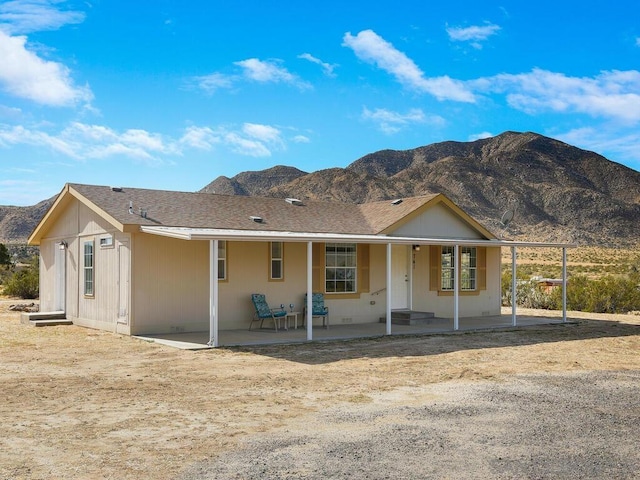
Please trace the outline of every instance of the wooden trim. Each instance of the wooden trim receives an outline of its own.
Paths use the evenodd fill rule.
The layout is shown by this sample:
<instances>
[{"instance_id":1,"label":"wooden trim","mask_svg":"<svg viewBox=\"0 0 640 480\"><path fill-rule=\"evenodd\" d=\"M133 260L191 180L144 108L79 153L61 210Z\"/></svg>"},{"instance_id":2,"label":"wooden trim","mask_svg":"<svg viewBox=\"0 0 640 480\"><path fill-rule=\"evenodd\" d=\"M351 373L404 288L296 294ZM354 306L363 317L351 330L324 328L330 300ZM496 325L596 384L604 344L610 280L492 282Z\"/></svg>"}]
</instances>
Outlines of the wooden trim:
<instances>
[{"instance_id":1,"label":"wooden trim","mask_svg":"<svg viewBox=\"0 0 640 480\"><path fill-rule=\"evenodd\" d=\"M429 291L438 291L438 296L453 296L453 290L442 290L440 285L441 281L441 256L442 246L434 245L429 246ZM471 247L476 249L476 290L459 290L460 296L478 295L482 291L487 289L486 280L487 274L486 247ZM460 255L458 262L462 259ZM457 269L460 273L461 268Z\"/></svg>"},{"instance_id":2,"label":"wooden trim","mask_svg":"<svg viewBox=\"0 0 640 480\"><path fill-rule=\"evenodd\" d=\"M429 248L429 291L440 291L441 263L441 247L437 245L431 245Z\"/></svg>"},{"instance_id":3,"label":"wooden trim","mask_svg":"<svg viewBox=\"0 0 640 480\"><path fill-rule=\"evenodd\" d=\"M356 285L358 293L365 293L370 291L370 244L357 244L357 285Z\"/></svg>"},{"instance_id":4,"label":"wooden trim","mask_svg":"<svg viewBox=\"0 0 640 480\"><path fill-rule=\"evenodd\" d=\"M460 297L461 296L476 296L480 295L480 291L476 289L477 290L461 290L458 292ZM454 293L453 290L439 290L437 293L438 296L453 296Z\"/></svg>"},{"instance_id":5,"label":"wooden trim","mask_svg":"<svg viewBox=\"0 0 640 480\"><path fill-rule=\"evenodd\" d=\"M486 259L487 253L486 247L476 247L477 249L476 262L477 260L476 271L476 284L477 290L487 290L487 263Z\"/></svg>"},{"instance_id":6,"label":"wooden trim","mask_svg":"<svg viewBox=\"0 0 640 480\"><path fill-rule=\"evenodd\" d=\"M230 242L226 240L219 240L219 242L225 242L225 255L224 259L225 263L225 277L223 278L218 278L218 282L221 283L228 283L229 281L229 250ZM220 260L219 256L217 260Z\"/></svg>"},{"instance_id":7,"label":"wooden trim","mask_svg":"<svg viewBox=\"0 0 640 480\"><path fill-rule=\"evenodd\" d=\"M325 292L325 243L312 243L312 288L313 292Z\"/></svg>"},{"instance_id":8,"label":"wooden trim","mask_svg":"<svg viewBox=\"0 0 640 480\"><path fill-rule=\"evenodd\" d=\"M273 242L269 241L271 242L267 242L268 246L267 256L268 262L268 282L285 282L285 262L284 258L285 242L283 241ZM272 253L272 243L281 243L281 255L280 259L281 263L281 278L274 278L271 276L272 272L272 260L273 262Z\"/></svg>"}]
</instances>

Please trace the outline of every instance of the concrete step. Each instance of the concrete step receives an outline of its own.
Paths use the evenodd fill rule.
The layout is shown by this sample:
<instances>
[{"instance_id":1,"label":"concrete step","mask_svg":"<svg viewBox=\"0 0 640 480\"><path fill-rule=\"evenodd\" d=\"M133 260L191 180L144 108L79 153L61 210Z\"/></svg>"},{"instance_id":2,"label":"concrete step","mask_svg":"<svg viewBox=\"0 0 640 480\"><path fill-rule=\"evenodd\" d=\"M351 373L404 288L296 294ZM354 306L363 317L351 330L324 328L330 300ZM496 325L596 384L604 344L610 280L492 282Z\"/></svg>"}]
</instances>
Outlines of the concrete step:
<instances>
[{"instance_id":1,"label":"concrete step","mask_svg":"<svg viewBox=\"0 0 640 480\"><path fill-rule=\"evenodd\" d=\"M46 326L70 325L74 324L71 320L67 320L65 312L61 311L56 311L54 312L25 312L21 313L21 323L28 325L39 327Z\"/></svg>"},{"instance_id":2,"label":"concrete step","mask_svg":"<svg viewBox=\"0 0 640 480\"><path fill-rule=\"evenodd\" d=\"M441 323L445 323L449 320L435 317L434 312L425 312L405 310L393 310L391 313L391 323L397 325L425 325ZM387 320L382 316L379 321L384 324Z\"/></svg>"},{"instance_id":3,"label":"concrete step","mask_svg":"<svg viewBox=\"0 0 640 480\"><path fill-rule=\"evenodd\" d=\"M401 320L423 319L430 318L434 318L435 316L433 312L426 312L410 310L406 310L392 310L391 315L392 319Z\"/></svg>"}]
</instances>

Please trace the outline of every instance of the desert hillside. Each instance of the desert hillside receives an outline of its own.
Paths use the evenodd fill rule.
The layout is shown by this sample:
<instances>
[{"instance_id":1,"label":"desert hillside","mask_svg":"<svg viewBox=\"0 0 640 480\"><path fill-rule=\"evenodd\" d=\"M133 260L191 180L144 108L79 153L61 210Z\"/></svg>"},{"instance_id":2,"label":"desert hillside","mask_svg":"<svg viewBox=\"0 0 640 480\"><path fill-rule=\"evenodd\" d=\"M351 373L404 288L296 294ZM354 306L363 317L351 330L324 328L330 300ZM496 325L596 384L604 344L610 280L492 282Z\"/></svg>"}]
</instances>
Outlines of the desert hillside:
<instances>
[{"instance_id":1,"label":"desert hillside","mask_svg":"<svg viewBox=\"0 0 640 480\"><path fill-rule=\"evenodd\" d=\"M404 151L384 150L366 155L344 168L332 168L308 173L291 166L276 166L265 170L243 172L231 178L220 176L204 187L200 192L241 195L308 198L355 203L442 192L499 236L513 239L576 242L583 245L626 246L636 245L640 236L640 172L611 161L602 156L535 133L506 132L495 137L469 142L442 142ZM49 198L31 207L0 207L0 243L23 243L54 200ZM513 220L506 226L499 221L507 210L515 212Z\"/></svg>"}]
</instances>

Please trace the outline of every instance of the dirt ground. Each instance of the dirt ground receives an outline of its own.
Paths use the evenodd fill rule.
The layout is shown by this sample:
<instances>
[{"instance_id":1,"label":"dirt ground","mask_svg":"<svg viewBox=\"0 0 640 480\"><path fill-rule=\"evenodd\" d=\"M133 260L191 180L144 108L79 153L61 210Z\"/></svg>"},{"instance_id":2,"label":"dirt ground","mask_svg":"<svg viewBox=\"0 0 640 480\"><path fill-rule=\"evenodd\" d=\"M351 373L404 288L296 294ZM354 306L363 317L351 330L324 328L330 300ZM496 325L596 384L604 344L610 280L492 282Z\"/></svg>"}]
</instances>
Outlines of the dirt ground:
<instances>
[{"instance_id":1,"label":"dirt ground","mask_svg":"<svg viewBox=\"0 0 640 480\"><path fill-rule=\"evenodd\" d=\"M112 479L307 478L640 478L640 315L569 314L577 320L569 324L477 333L403 337L269 347L184 351L119 335L72 326L35 328L20 324L18 314L8 311L10 299L0 299L0 479Z\"/></svg>"}]
</instances>

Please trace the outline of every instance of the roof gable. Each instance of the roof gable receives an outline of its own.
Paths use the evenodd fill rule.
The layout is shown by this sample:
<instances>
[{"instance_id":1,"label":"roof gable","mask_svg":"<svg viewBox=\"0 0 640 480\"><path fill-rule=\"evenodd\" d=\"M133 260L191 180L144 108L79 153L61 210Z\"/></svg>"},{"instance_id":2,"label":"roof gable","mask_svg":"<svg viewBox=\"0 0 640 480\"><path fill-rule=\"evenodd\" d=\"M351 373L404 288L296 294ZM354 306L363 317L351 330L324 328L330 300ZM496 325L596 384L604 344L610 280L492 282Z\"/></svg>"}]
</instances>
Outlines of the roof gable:
<instances>
[{"instance_id":1,"label":"roof gable","mask_svg":"<svg viewBox=\"0 0 640 480\"><path fill-rule=\"evenodd\" d=\"M493 239L498 238L460 208L456 204L443 194L434 194L425 196L402 199L401 204L395 205L391 202L376 202L360 206L367 212L367 216L380 227L376 233L391 235L422 236L457 238L472 238Z\"/></svg>"},{"instance_id":2,"label":"roof gable","mask_svg":"<svg viewBox=\"0 0 640 480\"><path fill-rule=\"evenodd\" d=\"M496 238L441 194L407 198L403 200L374 202L359 205L334 202L323 202L304 200L301 205L280 198L258 197L182 192L74 184L67 184L29 239L29 243L37 245L68 200L73 196L121 231L138 231L141 226L155 226L285 232L338 233L362 235L391 234L401 226L437 203L444 202L450 206L457 216L487 238Z\"/></svg>"}]
</instances>

